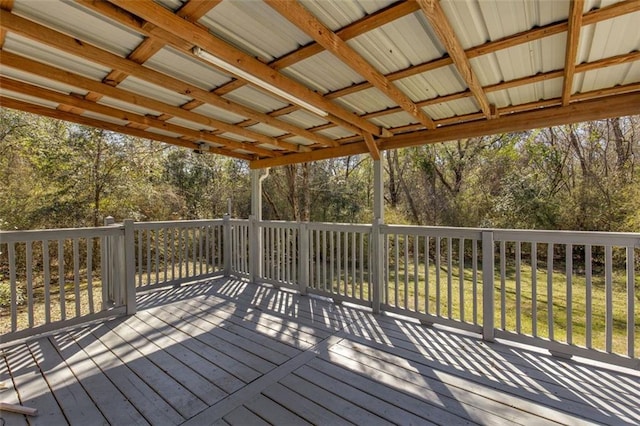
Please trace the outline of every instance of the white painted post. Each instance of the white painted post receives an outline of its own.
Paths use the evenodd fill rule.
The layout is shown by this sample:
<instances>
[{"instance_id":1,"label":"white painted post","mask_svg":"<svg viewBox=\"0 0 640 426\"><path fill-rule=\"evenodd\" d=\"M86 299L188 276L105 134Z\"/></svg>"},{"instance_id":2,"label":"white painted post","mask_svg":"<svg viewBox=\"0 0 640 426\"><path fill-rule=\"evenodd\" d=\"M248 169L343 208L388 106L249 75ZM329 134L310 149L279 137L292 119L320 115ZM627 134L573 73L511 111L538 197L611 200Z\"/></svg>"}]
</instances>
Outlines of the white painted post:
<instances>
[{"instance_id":1,"label":"white painted post","mask_svg":"<svg viewBox=\"0 0 640 426\"><path fill-rule=\"evenodd\" d=\"M231 272L231 264L232 252L231 233L230 214L224 214L223 217L223 273L225 277L229 277Z\"/></svg>"},{"instance_id":2,"label":"white painted post","mask_svg":"<svg viewBox=\"0 0 640 426\"><path fill-rule=\"evenodd\" d=\"M309 282L310 272L310 249L309 238L308 223L302 221L299 225L298 235L299 237L299 268L298 281L299 291L302 295L306 295Z\"/></svg>"},{"instance_id":3,"label":"white painted post","mask_svg":"<svg viewBox=\"0 0 640 426\"><path fill-rule=\"evenodd\" d=\"M483 339L490 342L494 340L494 317L495 313L494 304L494 243L493 232L489 231L482 231L482 249L483 253L482 266L483 294Z\"/></svg>"},{"instance_id":4,"label":"white painted post","mask_svg":"<svg viewBox=\"0 0 640 426\"><path fill-rule=\"evenodd\" d=\"M386 257L384 251L383 235L381 231L381 227L384 223L384 193L383 166L380 160L373 161L374 175L374 200L372 234L372 250L371 263L369 266L372 284L372 301L373 305L372 308L374 313L378 313L381 311L382 297L386 283L383 282L384 270L384 260Z\"/></svg>"},{"instance_id":5,"label":"white painted post","mask_svg":"<svg viewBox=\"0 0 640 426\"><path fill-rule=\"evenodd\" d=\"M135 245L134 222L131 218L124 220L124 236L123 241L124 245L123 249L125 266L124 269L125 275L124 280L126 299L126 311L127 315L131 315L135 314L137 309L136 302L135 271L136 267L135 262Z\"/></svg>"}]
</instances>

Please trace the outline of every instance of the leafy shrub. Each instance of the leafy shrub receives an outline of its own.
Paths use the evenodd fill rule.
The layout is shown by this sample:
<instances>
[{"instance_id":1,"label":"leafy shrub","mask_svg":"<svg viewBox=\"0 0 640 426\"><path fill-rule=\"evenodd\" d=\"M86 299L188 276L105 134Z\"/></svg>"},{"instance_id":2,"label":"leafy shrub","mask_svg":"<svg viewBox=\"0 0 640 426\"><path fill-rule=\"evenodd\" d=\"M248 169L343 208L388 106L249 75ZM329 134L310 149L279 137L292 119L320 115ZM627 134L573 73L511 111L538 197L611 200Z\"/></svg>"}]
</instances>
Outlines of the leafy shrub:
<instances>
[{"instance_id":1,"label":"leafy shrub","mask_svg":"<svg viewBox=\"0 0 640 426\"><path fill-rule=\"evenodd\" d=\"M2 281L0 284L0 307L9 307L11 304L11 288L9 282ZM21 286L17 286L17 300L18 306L24 302L24 290Z\"/></svg>"}]
</instances>

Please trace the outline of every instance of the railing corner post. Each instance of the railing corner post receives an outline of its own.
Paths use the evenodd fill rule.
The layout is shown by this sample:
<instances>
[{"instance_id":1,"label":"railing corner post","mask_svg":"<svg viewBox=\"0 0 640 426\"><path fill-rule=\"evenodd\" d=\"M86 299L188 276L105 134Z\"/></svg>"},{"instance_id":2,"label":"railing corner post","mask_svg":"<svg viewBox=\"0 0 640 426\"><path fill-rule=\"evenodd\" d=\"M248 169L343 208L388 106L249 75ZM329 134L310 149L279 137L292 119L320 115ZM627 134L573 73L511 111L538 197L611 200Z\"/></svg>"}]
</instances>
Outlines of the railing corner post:
<instances>
[{"instance_id":1,"label":"railing corner post","mask_svg":"<svg viewBox=\"0 0 640 426\"><path fill-rule=\"evenodd\" d=\"M249 218L249 265L248 263L249 268L250 282L255 284L258 279L260 274L259 267L259 230L257 221L256 216L252 215Z\"/></svg>"},{"instance_id":2,"label":"railing corner post","mask_svg":"<svg viewBox=\"0 0 640 426\"><path fill-rule=\"evenodd\" d=\"M225 277L229 277L231 270L231 231L230 214L223 214L223 273Z\"/></svg>"},{"instance_id":3,"label":"railing corner post","mask_svg":"<svg viewBox=\"0 0 640 426\"><path fill-rule=\"evenodd\" d=\"M495 269L494 252L494 236L492 231L482 231L482 274L483 296L483 340L490 342L495 341L495 330L494 326L495 322L494 289L494 273Z\"/></svg>"},{"instance_id":4,"label":"railing corner post","mask_svg":"<svg viewBox=\"0 0 640 426\"><path fill-rule=\"evenodd\" d=\"M299 275L299 281L298 285L300 294L306 295L309 283L310 271L310 249L309 238L308 223L302 221L299 225L299 238L300 244L299 251L300 249L299 266L300 270Z\"/></svg>"},{"instance_id":5,"label":"railing corner post","mask_svg":"<svg viewBox=\"0 0 640 426\"><path fill-rule=\"evenodd\" d=\"M123 249L124 257L124 278L123 283L125 287L126 303L126 311L127 315L131 315L135 314L137 309L136 302L135 271L136 267L135 248L134 221L131 219L126 219L123 224L124 226L124 245Z\"/></svg>"}]
</instances>

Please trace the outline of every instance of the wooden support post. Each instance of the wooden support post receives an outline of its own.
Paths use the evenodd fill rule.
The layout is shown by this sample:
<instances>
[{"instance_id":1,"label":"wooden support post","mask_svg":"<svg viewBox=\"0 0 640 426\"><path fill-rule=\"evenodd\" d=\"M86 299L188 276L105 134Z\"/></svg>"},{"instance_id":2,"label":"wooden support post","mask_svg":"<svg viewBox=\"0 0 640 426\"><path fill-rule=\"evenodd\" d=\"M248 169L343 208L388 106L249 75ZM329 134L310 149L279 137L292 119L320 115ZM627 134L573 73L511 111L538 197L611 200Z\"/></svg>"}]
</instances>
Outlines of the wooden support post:
<instances>
[{"instance_id":1,"label":"wooden support post","mask_svg":"<svg viewBox=\"0 0 640 426\"><path fill-rule=\"evenodd\" d=\"M372 307L374 313L379 313L383 302L384 286L387 284L383 282L384 270L384 260L386 257L384 251L383 235L380 229L384 223L384 191L383 168L382 163L379 159L373 161L374 175L374 207L373 212L374 218L371 237L372 241L372 245L371 262L369 267L372 279Z\"/></svg>"}]
</instances>

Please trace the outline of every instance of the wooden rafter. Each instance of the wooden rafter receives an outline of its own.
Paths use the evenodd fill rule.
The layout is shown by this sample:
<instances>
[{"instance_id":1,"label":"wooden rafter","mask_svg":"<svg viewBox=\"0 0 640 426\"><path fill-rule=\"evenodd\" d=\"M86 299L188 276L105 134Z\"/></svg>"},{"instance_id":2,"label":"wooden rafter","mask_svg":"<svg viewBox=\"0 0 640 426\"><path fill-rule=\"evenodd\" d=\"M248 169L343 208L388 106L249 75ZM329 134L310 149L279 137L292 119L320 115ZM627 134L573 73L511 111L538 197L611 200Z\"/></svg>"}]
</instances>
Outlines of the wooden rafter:
<instances>
[{"instance_id":1,"label":"wooden rafter","mask_svg":"<svg viewBox=\"0 0 640 426\"><path fill-rule=\"evenodd\" d=\"M142 0L131 2L124 0L110 0L115 4L135 15L159 27L171 32L186 41L200 47L224 61L262 80L267 81L272 85L330 114L328 120L332 119L331 114L361 129L379 136L388 135L385 131L372 123L358 117L348 111L324 98L305 86L273 70L269 66L250 56L210 33L206 30L181 19L161 6L149 0Z\"/></svg>"},{"instance_id":2,"label":"wooden rafter","mask_svg":"<svg viewBox=\"0 0 640 426\"><path fill-rule=\"evenodd\" d=\"M14 0L0 0L0 9L7 11L11 11L13 7ZM0 50L4 45L4 44L6 36L6 30L2 29L0 29Z\"/></svg>"},{"instance_id":3,"label":"wooden rafter","mask_svg":"<svg viewBox=\"0 0 640 426\"><path fill-rule=\"evenodd\" d=\"M377 144L372 135L364 132L363 136L365 143L370 154L372 159L376 161L381 159L379 158L381 158L379 149Z\"/></svg>"},{"instance_id":4,"label":"wooden rafter","mask_svg":"<svg viewBox=\"0 0 640 426\"><path fill-rule=\"evenodd\" d=\"M213 135L208 132L194 130L166 122L150 116L145 116L89 101L80 96L68 95L55 91L39 87L4 77L0 77L0 83L5 89L46 100L77 109L80 114L84 111L89 111L142 126L141 130L150 127L178 134L195 139L222 145L229 149L240 149L252 152L263 157L275 157L283 154L246 143Z\"/></svg>"},{"instance_id":5,"label":"wooden rafter","mask_svg":"<svg viewBox=\"0 0 640 426\"><path fill-rule=\"evenodd\" d=\"M580 34L582 27L582 13L584 5L584 0L574 0L570 2L569 13L565 58L564 77L562 95L562 102L565 107L569 104L573 85L573 81L576 65L576 59L578 50Z\"/></svg>"},{"instance_id":6,"label":"wooden rafter","mask_svg":"<svg viewBox=\"0 0 640 426\"><path fill-rule=\"evenodd\" d=\"M440 4L439 0L417 0L421 7L425 16L441 42L445 47L458 71L474 96L485 116L492 117L490 103L479 81L461 44L451 26Z\"/></svg>"},{"instance_id":7,"label":"wooden rafter","mask_svg":"<svg viewBox=\"0 0 640 426\"><path fill-rule=\"evenodd\" d=\"M191 84L176 79L101 49L85 43L77 43L75 39L7 12L0 11L1 25L15 32L77 56L83 57L106 66L124 71L129 74L153 83L173 90L178 93L199 99L205 102L230 111L245 111L249 114L255 113L247 107L242 106L231 101L220 97ZM267 143L281 149L296 151L300 149L300 145L287 143L241 127L214 119L216 128L264 143Z\"/></svg>"},{"instance_id":8,"label":"wooden rafter","mask_svg":"<svg viewBox=\"0 0 640 426\"><path fill-rule=\"evenodd\" d=\"M559 99L554 101L557 106L509 115L501 116L493 120L483 120L448 126L439 127L434 130L424 130L401 135L397 135L391 138L381 139L379 146L380 150L387 150L448 141L463 138L477 137L485 135L519 131L543 127L636 114L640 107L640 94L638 92L608 97L605 102L601 100L591 100L562 106ZM339 148L329 148L305 153L285 155L279 158L256 160L250 163L250 167L254 169L303 162L314 161L347 155L362 154L368 152L367 144L363 141L344 145Z\"/></svg>"},{"instance_id":9,"label":"wooden rafter","mask_svg":"<svg viewBox=\"0 0 640 426\"><path fill-rule=\"evenodd\" d=\"M2 96L0 96L0 103L5 107L24 111L52 118L103 129L142 138L164 142L172 145L179 146L191 149L199 149L200 145L193 142L156 133L152 133L137 129L133 127L124 126L68 112L58 109L53 109ZM250 160L254 159L253 155L240 153L223 149L211 147L209 152L245 160Z\"/></svg>"},{"instance_id":10,"label":"wooden rafter","mask_svg":"<svg viewBox=\"0 0 640 426\"><path fill-rule=\"evenodd\" d=\"M401 1L364 17L356 21L337 31L336 35L344 41L347 41L374 29L419 10L419 6L415 2L411 1L406 2ZM269 66L276 70L279 70L291 66L323 51L323 46L316 42L312 42L269 63ZM244 82L240 80L235 80L215 89L215 93L222 95L237 89L243 86Z\"/></svg>"},{"instance_id":11,"label":"wooden rafter","mask_svg":"<svg viewBox=\"0 0 640 426\"><path fill-rule=\"evenodd\" d=\"M221 122L210 117L190 111L138 94L122 89L69 72L16 55L9 52L4 52L0 57L0 64L32 73L36 75L66 84L81 87L91 92L127 103L144 107L156 111L160 111L207 127L220 128ZM263 143L271 144L272 138L266 138ZM297 150L302 151L305 147L301 147Z\"/></svg>"},{"instance_id":12,"label":"wooden rafter","mask_svg":"<svg viewBox=\"0 0 640 426\"><path fill-rule=\"evenodd\" d=\"M274 116L256 111L250 108L221 97L213 90L208 99L197 97L181 106L184 110L191 110L208 103L253 120L250 124L239 126L243 127L260 122L290 133L279 139L288 144L284 139L294 136L299 136L310 140L320 146L337 146L338 143L327 137L306 130L288 122L276 119ZM170 32L149 23L109 3L103 2L94 2L87 0L78 0L84 5L89 8L105 15L118 22L144 34L151 38L158 40L190 55L194 44L178 38Z\"/></svg>"},{"instance_id":13,"label":"wooden rafter","mask_svg":"<svg viewBox=\"0 0 640 426\"><path fill-rule=\"evenodd\" d=\"M322 23L296 1L282 0L263 0L270 6L292 23L311 37L320 45L340 59L347 65L370 82L375 87L395 102L419 122L429 129L435 128L433 121L405 94L371 65L358 53L337 35Z\"/></svg>"}]
</instances>

